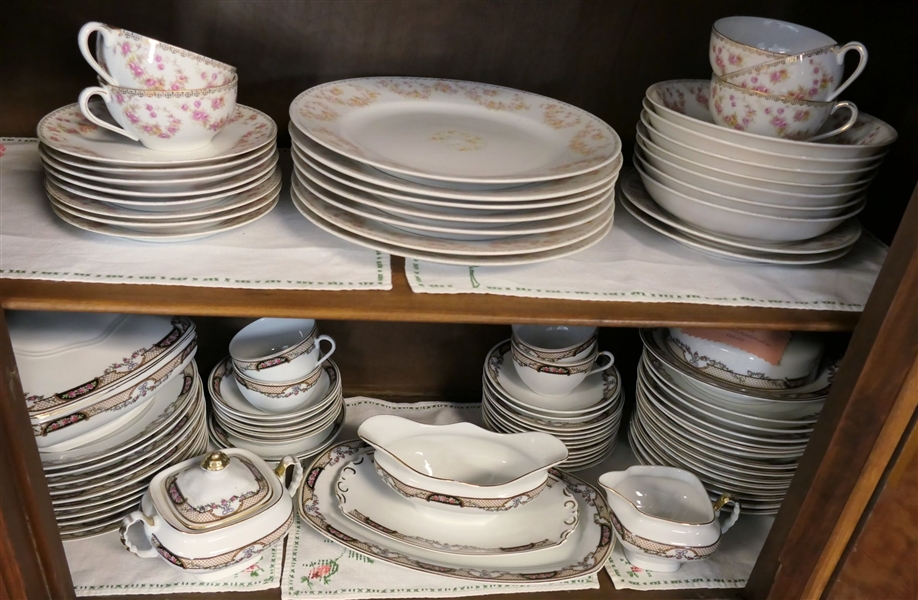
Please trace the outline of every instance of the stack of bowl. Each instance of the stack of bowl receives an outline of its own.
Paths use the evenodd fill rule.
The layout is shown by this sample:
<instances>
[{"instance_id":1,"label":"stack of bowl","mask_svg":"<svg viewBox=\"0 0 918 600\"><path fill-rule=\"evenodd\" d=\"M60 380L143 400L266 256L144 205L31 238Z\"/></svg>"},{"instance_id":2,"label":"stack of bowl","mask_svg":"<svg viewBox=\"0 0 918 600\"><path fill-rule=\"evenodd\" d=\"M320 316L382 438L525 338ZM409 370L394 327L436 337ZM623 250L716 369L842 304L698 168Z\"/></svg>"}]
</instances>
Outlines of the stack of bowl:
<instances>
[{"instance_id":1,"label":"stack of bowl","mask_svg":"<svg viewBox=\"0 0 918 600\"><path fill-rule=\"evenodd\" d=\"M267 460L279 460L286 455L294 455L300 460L319 451L331 443L340 430L345 416L340 373L337 367L329 358L335 349L335 343L329 336L319 335L315 321L311 319L259 319L242 329L230 342L230 355L214 368L208 380L213 410L209 424L211 438L219 447L239 447L250 451ZM330 349L323 355L319 347L322 340L330 343Z\"/></svg>"},{"instance_id":2,"label":"stack of bowl","mask_svg":"<svg viewBox=\"0 0 918 600\"><path fill-rule=\"evenodd\" d=\"M817 335L794 332L763 332L728 330L653 329L641 331L645 347L638 371L636 395L637 402L629 430L629 443L641 463L680 467L697 475L712 495L727 494L741 502L745 513L774 514L779 508L820 413L835 371L834 363L823 360L821 339Z\"/></svg>"},{"instance_id":3,"label":"stack of bowl","mask_svg":"<svg viewBox=\"0 0 918 600\"><path fill-rule=\"evenodd\" d=\"M711 63L715 71L714 80L671 80L648 87L637 129L634 165L638 172L622 179L626 209L645 224L688 246L725 258L777 264L814 264L838 259L850 250L862 231L855 217L865 206L867 189L897 133L888 124L857 110L833 112L843 104L833 100L862 70L867 52L856 42L839 48L832 39L809 29L776 21L746 17L734 17L716 22L712 36ZM840 87L841 55L851 48L860 51L863 58L858 70ZM817 70L820 76L804 88L801 82ZM766 80L775 82L768 93L759 90ZM818 51L807 52L813 43L823 43ZM766 51L761 48L782 48L783 54Z\"/></svg>"},{"instance_id":4,"label":"stack of bowl","mask_svg":"<svg viewBox=\"0 0 918 600\"><path fill-rule=\"evenodd\" d=\"M116 529L121 518L136 508L142 494L157 471L203 451L207 443L203 394L194 359L197 346L196 328L187 318L134 315L29 312L9 312L9 332L57 522L63 539L87 538Z\"/></svg>"},{"instance_id":5,"label":"stack of bowl","mask_svg":"<svg viewBox=\"0 0 918 600\"><path fill-rule=\"evenodd\" d=\"M497 345L490 351L484 364L482 409L484 422L492 430L503 433L538 432L549 433L564 442L570 452L562 467L569 470L584 469L599 463L612 452L621 418L623 398L619 375L610 352L598 352L596 327L580 327L526 325L514 325L512 338Z\"/></svg>"}]
</instances>

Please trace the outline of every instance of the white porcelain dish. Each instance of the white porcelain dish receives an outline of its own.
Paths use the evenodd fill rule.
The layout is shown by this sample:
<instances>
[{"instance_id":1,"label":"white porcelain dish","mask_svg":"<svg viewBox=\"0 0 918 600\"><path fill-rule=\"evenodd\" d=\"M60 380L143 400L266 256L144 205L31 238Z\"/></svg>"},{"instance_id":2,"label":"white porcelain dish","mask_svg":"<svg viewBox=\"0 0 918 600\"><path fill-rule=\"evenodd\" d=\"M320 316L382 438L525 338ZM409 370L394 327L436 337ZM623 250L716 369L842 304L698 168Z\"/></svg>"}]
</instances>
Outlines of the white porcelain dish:
<instances>
[{"instance_id":1,"label":"white porcelain dish","mask_svg":"<svg viewBox=\"0 0 918 600\"><path fill-rule=\"evenodd\" d=\"M550 435L539 433L508 435L495 434L469 423L462 423L438 426L420 424L397 416L379 415L362 422L357 434L376 449L375 461L377 469L389 485L400 494L422 505L458 511L487 512L511 510L532 501L543 491L546 485L548 469L566 460L568 453L565 445Z\"/></svg>"},{"instance_id":2,"label":"white porcelain dish","mask_svg":"<svg viewBox=\"0 0 918 600\"><path fill-rule=\"evenodd\" d=\"M653 106L653 111L671 122L696 132L752 150L802 158L839 159L871 157L884 151L898 138L895 129L882 121L863 112L859 113L858 120L852 128L827 142L801 142L751 134L714 125L708 106L710 81L705 79L690 80L673 80L656 83L648 88L646 96ZM831 117L826 127L837 126Z\"/></svg>"},{"instance_id":3,"label":"white porcelain dish","mask_svg":"<svg viewBox=\"0 0 918 600\"><path fill-rule=\"evenodd\" d=\"M418 571L477 581L491 581L503 583L525 583L561 581L591 574L601 569L607 559L613 543L610 517L605 499L594 487L566 473L558 471L552 472L572 495L577 504L579 516L577 526L565 543L538 551L486 557L461 555L448 555L423 549L386 537L364 527L343 515L338 505L335 486L343 468L371 450L364 442L353 441L336 445L318 456L309 468L298 501L301 520L320 533L372 559Z\"/></svg>"},{"instance_id":4,"label":"white porcelain dish","mask_svg":"<svg viewBox=\"0 0 918 600\"><path fill-rule=\"evenodd\" d=\"M578 387L587 377L607 370L614 365L614 357L611 352L605 351L599 352L595 345L593 352L585 359L577 363L560 364L545 362L533 358L518 350L516 346L511 343L511 349L512 365L520 379L534 392L540 395L561 400Z\"/></svg>"},{"instance_id":5,"label":"white porcelain dish","mask_svg":"<svg viewBox=\"0 0 918 600\"><path fill-rule=\"evenodd\" d=\"M478 83L451 80L391 77L342 80L316 86L300 94L290 105L290 116L294 125L313 140L345 156L378 168L427 181L479 184L515 184L563 178L589 172L613 161L622 149L617 133L602 121L580 109L542 96L507 88Z\"/></svg>"},{"instance_id":6,"label":"white porcelain dish","mask_svg":"<svg viewBox=\"0 0 918 600\"><path fill-rule=\"evenodd\" d=\"M373 465L373 454L368 454L356 459L343 468L335 485L339 508L348 518L386 537L430 551L447 554L495 556L535 551L562 544L575 528L578 520L578 508L564 484L550 475L545 491L531 502L517 510L485 515L464 514L456 517L450 517L439 511L431 511L418 506L391 490L378 476ZM533 528L532 523L539 523L539 528Z\"/></svg>"}]
</instances>

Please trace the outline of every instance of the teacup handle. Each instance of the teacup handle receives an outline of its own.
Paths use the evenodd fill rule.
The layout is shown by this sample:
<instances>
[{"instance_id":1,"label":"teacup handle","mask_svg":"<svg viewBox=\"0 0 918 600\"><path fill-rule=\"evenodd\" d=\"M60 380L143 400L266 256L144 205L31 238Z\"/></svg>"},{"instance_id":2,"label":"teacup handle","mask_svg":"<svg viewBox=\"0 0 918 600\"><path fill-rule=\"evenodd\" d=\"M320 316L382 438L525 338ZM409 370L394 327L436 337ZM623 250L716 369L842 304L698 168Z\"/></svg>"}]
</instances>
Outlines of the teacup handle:
<instances>
[{"instance_id":1,"label":"teacup handle","mask_svg":"<svg viewBox=\"0 0 918 600\"><path fill-rule=\"evenodd\" d=\"M316 345L318 346L322 341L326 341L330 343L331 347L329 351L318 359L317 364L321 364L325 360L329 359L336 349L336 344L334 340L330 337L326 335L321 335L316 338Z\"/></svg>"},{"instance_id":2,"label":"teacup handle","mask_svg":"<svg viewBox=\"0 0 918 600\"><path fill-rule=\"evenodd\" d=\"M141 549L130 539L129 532L130 528L138 522L142 522L145 536L149 527L150 533L158 529L155 518L152 519L140 511L135 510L123 518L120 530L121 541L127 550L141 557L148 558L158 557L158 553L152 545L148 548Z\"/></svg>"},{"instance_id":3,"label":"teacup handle","mask_svg":"<svg viewBox=\"0 0 918 600\"><path fill-rule=\"evenodd\" d=\"M852 50L857 51L860 56L858 65L850 77L845 81L831 94L826 99L826 101L832 101L842 93L862 72L866 66L868 57L867 49L860 42L850 42L839 49L836 54L836 59L839 65L844 63L844 57L847 52Z\"/></svg>"},{"instance_id":4,"label":"teacup handle","mask_svg":"<svg viewBox=\"0 0 918 600\"><path fill-rule=\"evenodd\" d=\"M726 520L721 523L722 534L727 532L736 522L740 515L741 510L740 503L727 495L722 495L718 500L713 503L713 508L716 517L726 504L731 503L733 504L733 509L730 516Z\"/></svg>"},{"instance_id":5,"label":"teacup handle","mask_svg":"<svg viewBox=\"0 0 918 600\"><path fill-rule=\"evenodd\" d=\"M590 375L609 369L614 363L614 357L612 353L608 351L603 351L599 353L594 364L600 362L601 357L607 357L610 361L604 366L596 367L587 374Z\"/></svg>"},{"instance_id":6,"label":"teacup handle","mask_svg":"<svg viewBox=\"0 0 918 600\"><path fill-rule=\"evenodd\" d=\"M287 469L292 466L294 467L293 476L290 483L287 488L291 496L295 496L298 490L303 477L304 471L302 466L298 460L291 456L284 456L275 468L275 474L283 485L286 475Z\"/></svg>"},{"instance_id":7,"label":"teacup handle","mask_svg":"<svg viewBox=\"0 0 918 600\"><path fill-rule=\"evenodd\" d=\"M89 47L89 39L92 33L97 33L102 36L105 45L110 47L113 43L112 40L113 34L110 28L105 24L98 22L87 22L80 30L78 34L78 44L83 57L105 82L111 85L119 85L112 76L104 70L93 55Z\"/></svg>"},{"instance_id":8,"label":"teacup handle","mask_svg":"<svg viewBox=\"0 0 918 600\"><path fill-rule=\"evenodd\" d=\"M78 101L80 109L84 117L93 123L99 126L124 136L137 142L140 138L122 128L114 126L100 119L93 114L89 108L89 101L94 95L99 95L107 102L111 102L111 95L109 91L104 88L96 86L91 86L83 90L80 95Z\"/></svg>"},{"instance_id":9,"label":"teacup handle","mask_svg":"<svg viewBox=\"0 0 918 600\"><path fill-rule=\"evenodd\" d=\"M811 142L837 135L847 130L854 125L858 116L858 109L854 103L847 101L841 101L836 103L830 114L834 114L839 108L846 108L851 112L851 116L845 124L829 132L809 138L807 141Z\"/></svg>"}]
</instances>

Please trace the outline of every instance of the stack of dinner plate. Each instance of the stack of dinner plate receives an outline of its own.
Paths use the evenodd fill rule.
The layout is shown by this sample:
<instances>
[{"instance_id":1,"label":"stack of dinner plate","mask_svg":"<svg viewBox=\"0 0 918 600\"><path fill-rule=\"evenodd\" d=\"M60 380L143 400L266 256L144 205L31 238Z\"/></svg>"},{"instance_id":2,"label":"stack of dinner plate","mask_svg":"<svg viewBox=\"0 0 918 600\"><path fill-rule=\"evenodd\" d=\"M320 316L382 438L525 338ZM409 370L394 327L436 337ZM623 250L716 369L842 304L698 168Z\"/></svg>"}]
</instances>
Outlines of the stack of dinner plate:
<instances>
[{"instance_id":1,"label":"stack of dinner plate","mask_svg":"<svg viewBox=\"0 0 918 600\"><path fill-rule=\"evenodd\" d=\"M151 242L189 241L240 227L261 218L277 204L281 183L276 146L276 125L266 114L237 104L234 120L223 128L205 148L186 152L169 152L152 150L123 136L104 130L86 120L76 103L56 110L43 118L38 127L41 159L45 169L45 189L57 216L76 227L101 234ZM111 120L103 105L93 110L101 119Z\"/></svg>"},{"instance_id":2,"label":"stack of dinner plate","mask_svg":"<svg viewBox=\"0 0 918 600\"><path fill-rule=\"evenodd\" d=\"M862 232L856 216L865 206L867 189L897 135L893 127L861 111L851 129L816 143L758 135L713 124L708 104L710 85L709 80L677 80L657 83L647 90L638 127L633 163L636 171L623 178L621 202L632 215L658 232L696 250L724 258L749 262L792 265L825 263L848 253ZM840 111L823 126L826 131L840 125L848 115Z\"/></svg>"},{"instance_id":3,"label":"stack of dinner plate","mask_svg":"<svg viewBox=\"0 0 918 600\"><path fill-rule=\"evenodd\" d=\"M697 368L698 364L716 365L703 357L686 358L670 340L666 328L641 331L645 347L638 371L635 408L629 430L629 442L636 456L643 464L660 464L683 468L696 474L712 495L726 494L740 502L744 514L775 514L779 508L822 408L835 372L835 363L825 360L806 384L786 389L763 389L724 381Z\"/></svg>"},{"instance_id":4,"label":"stack of dinner plate","mask_svg":"<svg viewBox=\"0 0 918 600\"><path fill-rule=\"evenodd\" d=\"M621 142L614 130L591 114L556 100L508 88L461 81L393 77L344 80L320 85L301 93L290 106L295 173L292 178L293 199L300 212L319 227L355 243L393 254L452 264L519 264L543 261L578 252L598 242L611 230L614 205L614 183L622 163Z\"/></svg>"},{"instance_id":5,"label":"stack of dinner plate","mask_svg":"<svg viewBox=\"0 0 918 600\"><path fill-rule=\"evenodd\" d=\"M567 470L577 470L591 467L601 462L613 451L621 419L624 398L618 370L613 366L607 370L590 375L563 399L564 408L559 407L558 398L545 396L533 392L520 378L513 366L510 339L495 346L489 353L484 363L482 408L483 420L488 428L501 433L514 433L534 431L548 433L561 440L569 450L568 459L559 466Z\"/></svg>"},{"instance_id":6,"label":"stack of dinner plate","mask_svg":"<svg viewBox=\"0 0 918 600\"><path fill-rule=\"evenodd\" d=\"M345 415L340 373L336 364L330 360L326 360L311 400L291 412L266 412L252 405L241 392L234 374L232 357L227 357L211 371L207 384L212 410L208 419L208 427L211 440L217 447L236 447L251 451L266 460L277 461L290 454L302 460L323 450L331 444L341 430Z\"/></svg>"},{"instance_id":7,"label":"stack of dinner plate","mask_svg":"<svg viewBox=\"0 0 918 600\"><path fill-rule=\"evenodd\" d=\"M183 318L131 315L19 312L9 314L10 334L58 526L64 539L88 538L117 528L122 518L136 507L152 477L162 468L203 452L207 444L203 392L193 358L197 346L194 324Z\"/></svg>"}]
</instances>

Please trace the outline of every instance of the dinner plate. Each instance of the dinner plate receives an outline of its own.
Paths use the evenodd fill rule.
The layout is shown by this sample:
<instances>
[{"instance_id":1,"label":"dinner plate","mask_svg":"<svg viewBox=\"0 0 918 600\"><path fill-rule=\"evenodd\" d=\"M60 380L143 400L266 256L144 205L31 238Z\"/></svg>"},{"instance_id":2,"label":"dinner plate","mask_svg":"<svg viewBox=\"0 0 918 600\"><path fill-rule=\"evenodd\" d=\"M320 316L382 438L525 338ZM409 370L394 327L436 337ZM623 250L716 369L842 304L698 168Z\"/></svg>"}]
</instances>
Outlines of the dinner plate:
<instances>
[{"instance_id":1,"label":"dinner plate","mask_svg":"<svg viewBox=\"0 0 918 600\"><path fill-rule=\"evenodd\" d=\"M594 194L596 190L607 185L619 172L624 160L622 155L603 167L577 176L497 190L458 190L428 186L391 175L338 154L309 139L291 124L290 131L294 156L299 157L323 175L349 187L399 200L411 202L434 203L438 201L455 203L460 202L469 206L512 205L522 203L549 203L542 206L573 201L571 197Z\"/></svg>"},{"instance_id":2,"label":"dinner plate","mask_svg":"<svg viewBox=\"0 0 918 600\"><path fill-rule=\"evenodd\" d=\"M486 84L452 80L392 77L377 77L336 81L316 86L298 95L289 106L292 123L310 138L344 156L381 169L430 182L447 182L481 184L514 184L564 178L594 170L613 161L621 152L621 140L610 126L581 109L537 94Z\"/></svg>"},{"instance_id":3,"label":"dinner plate","mask_svg":"<svg viewBox=\"0 0 918 600\"><path fill-rule=\"evenodd\" d=\"M73 209L104 217L153 222L184 220L227 212L242 207L251 205L256 202L279 192L282 180L281 171L277 168L272 175L261 184L241 193L229 195L211 202L194 203L186 207L180 206L171 210L159 211L150 211L120 205L92 199L63 189L46 178L44 182L46 192L53 201Z\"/></svg>"},{"instance_id":4,"label":"dinner plate","mask_svg":"<svg viewBox=\"0 0 918 600\"><path fill-rule=\"evenodd\" d=\"M292 194L293 204L303 216L318 227L336 236L356 244L386 253L439 263L471 267L478 266L507 266L529 264L562 258L580 252L597 244L611 231L613 222L611 218L600 230L579 241L567 245L538 252L492 256L479 256L452 254L444 254L434 251L421 250L379 241L340 227L314 211L301 201L295 189Z\"/></svg>"},{"instance_id":5,"label":"dinner plate","mask_svg":"<svg viewBox=\"0 0 918 600\"><path fill-rule=\"evenodd\" d=\"M414 234L391 227L383 223L354 214L327 203L304 189L295 178L292 183L293 192L301 203L323 219L366 238L372 239L399 247L449 255L468 256L497 256L543 252L574 244L604 229L612 217L615 196L610 192L608 207L602 215L587 223L561 231L485 241L465 241L440 239Z\"/></svg>"},{"instance_id":6,"label":"dinner plate","mask_svg":"<svg viewBox=\"0 0 918 600\"><path fill-rule=\"evenodd\" d=\"M615 178L608 184L599 187L589 195L585 194L571 203L564 197L565 202L560 205L539 206L530 209L527 202L516 205L506 205L500 210L490 209L490 205L485 205L489 210L479 210L481 205L473 204L471 209L467 203L456 203L451 201L430 203L417 203L366 192L355 188L349 188L322 174L301 158L294 156L293 164L298 173L323 189L353 201L408 218L429 219L445 222L449 221L491 223L508 223L540 221L562 217L580 212L599 204L614 184Z\"/></svg>"},{"instance_id":7,"label":"dinner plate","mask_svg":"<svg viewBox=\"0 0 918 600\"><path fill-rule=\"evenodd\" d=\"M266 159L275 151L276 145L266 145L262 147L228 159L214 162L172 167L166 166L141 166L137 167L113 164L97 160L87 160L55 150L40 142L39 147L44 152L59 162L73 167L77 167L91 172L105 174L109 176L138 179L150 179L192 177L207 173L220 173L251 162Z\"/></svg>"},{"instance_id":8,"label":"dinner plate","mask_svg":"<svg viewBox=\"0 0 918 600\"><path fill-rule=\"evenodd\" d=\"M192 241L201 239L238 228L251 223L265 216L277 204L279 197L279 192L270 202L258 210L222 221L201 226L194 231L181 230L177 228L173 231L141 232L118 226L95 222L68 213L53 205L52 209L58 217L69 224L91 232L114 237L119 237L142 242L161 242L166 243Z\"/></svg>"},{"instance_id":9,"label":"dinner plate","mask_svg":"<svg viewBox=\"0 0 918 600\"><path fill-rule=\"evenodd\" d=\"M307 471L298 499L299 514L302 520L323 535L369 558L423 572L477 581L512 582L516 583L561 581L591 574L601 569L612 549L611 514L603 494L590 485L565 472L553 469L548 471L564 484L577 503L579 518L575 529L563 544L529 552L485 557L470 555L448 555L423 549L382 535L345 517L338 505L335 485L345 465L372 451L366 443L356 440L338 444L319 455Z\"/></svg>"},{"instance_id":10,"label":"dinner plate","mask_svg":"<svg viewBox=\"0 0 918 600\"><path fill-rule=\"evenodd\" d=\"M593 222L611 209L614 203L613 195L609 193L596 205L582 212L545 221L504 223L493 224L474 221L461 223L443 223L435 224L430 221L422 223L363 204L331 192L312 182L297 171L293 185L298 186L303 193L313 195L326 204L372 221L389 225L416 235L430 236L435 239L450 240L488 241L492 238L498 239L548 233L565 230Z\"/></svg>"},{"instance_id":11,"label":"dinner plate","mask_svg":"<svg viewBox=\"0 0 918 600\"><path fill-rule=\"evenodd\" d=\"M37 133L41 142L59 152L86 160L102 162L108 165L121 165L153 167L164 166L176 167L196 165L207 162L217 163L260 148L276 140L277 128L273 120L265 114L252 108L237 104L233 120L214 136L210 144L203 148L186 152L171 152L152 150L119 134L103 129L87 120L82 114L78 104L74 103L58 109L43 117L38 126ZM105 121L113 122L102 103L92 103L91 107L94 114Z\"/></svg>"},{"instance_id":12,"label":"dinner plate","mask_svg":"<svg viewBox=\"0 0 918 600\"><path fill-rule=\"evenodd\" d=\"M360 456L343 467L335 486L339 507L346 517L383 536L433 552L448 554L488 556L529 552L562 544L575 528L578 520L578 507L566 485L550 475L546 487L533 501L511 510L482 514L459 515L419 506L395 492L384 482L374 468L374 454L370 452Z\"/></svg>"}]
</instances>

